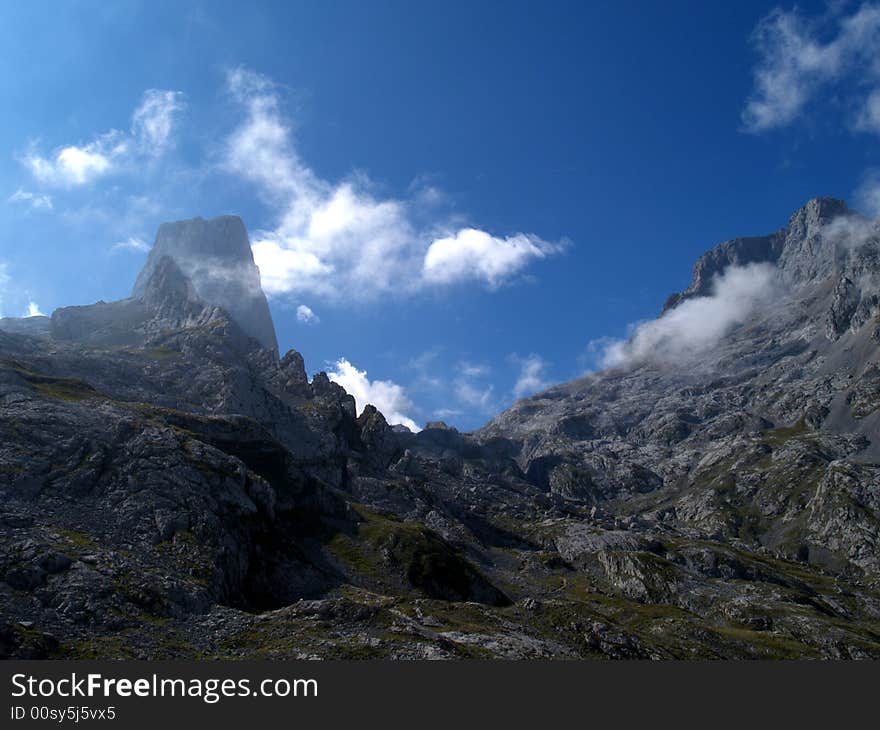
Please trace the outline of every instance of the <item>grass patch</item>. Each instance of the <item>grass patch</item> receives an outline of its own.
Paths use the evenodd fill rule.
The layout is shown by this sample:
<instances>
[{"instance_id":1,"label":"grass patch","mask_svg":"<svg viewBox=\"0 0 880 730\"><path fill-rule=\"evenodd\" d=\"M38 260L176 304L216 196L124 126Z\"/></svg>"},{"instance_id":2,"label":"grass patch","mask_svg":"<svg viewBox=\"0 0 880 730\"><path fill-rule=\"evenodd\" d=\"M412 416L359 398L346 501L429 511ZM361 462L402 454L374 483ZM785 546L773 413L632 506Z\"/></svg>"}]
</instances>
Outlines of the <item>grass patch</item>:
<instances>
[{"instance_id":1,"label":"grass patch","mask_svg":"<svg viewBox=\"0 0 880 730\"><path fill-rule=\"evenodd\" d=\"M424 525L405 522L369 511L361 506L355 507L362 519L352 534L340 531L331 538L327 546L330 553L351 570L354 580L362 578L386 591L417 589L428 597L449 600L472 600L501 606L509 602L467 559L432 530Z\"/></svg>"},{"instance_id":2,"label":"grass patch","mask_svg":"<svg viewBox=\"0 0 880 730\"><path fill-rule=\"evenodd\" d=\"M86 553L100 550L100 545L88 534L70 529L55 526L52 529L57 532L66 543L74 547L80 553Z\"/></svg>"},{"instance_id":3,"label":"grass patch","mask_svg":"<svg viewBox=\"0 0 880 730\"><path fill-rule=\"evenodd\" d=\"M158 360L165 360L180 357L181 353L168 347L160 346L146 351L146 356L151 359Z\"/></svg>"},{"instance_id":4,"label":"grass patch","mask_svg":"<svg viewBox=\"0 0 880 730\"><path fill-rule=\"evenodd\" d=\"M101 396L94 388L84 381L73 378L62 378L41 374L30 370L13 360L1 360L0 367L12 372L25 381L30 388L44 397L75 402Z\"/></svg>"},{"instance_id":5,"label":"grass patch","mask_svg":"<svg viewBox=\"0 0 880 730\"><path fill-rule=\"evenodd\" d=\"M811 432L806 423L803 417L791 426L779 427L761 432L760 436L762 440L774 449L778 449L785 445L788 441L806 436Z\"/></svg>"},{"instance_id":6,"label":"grass patch","mask_svg":"<svg viewBox=\"0 0 880 730\"><path fill-rule=\"evenodd\" d=\"M715 627L711 630L721 637L747 648L757 658L763 659L790 660L812 658L818 658L818 654L813 648L794 639L766 632L761 632L739 627L726 626L722 627Z\"/></svg>"}]
</instances>

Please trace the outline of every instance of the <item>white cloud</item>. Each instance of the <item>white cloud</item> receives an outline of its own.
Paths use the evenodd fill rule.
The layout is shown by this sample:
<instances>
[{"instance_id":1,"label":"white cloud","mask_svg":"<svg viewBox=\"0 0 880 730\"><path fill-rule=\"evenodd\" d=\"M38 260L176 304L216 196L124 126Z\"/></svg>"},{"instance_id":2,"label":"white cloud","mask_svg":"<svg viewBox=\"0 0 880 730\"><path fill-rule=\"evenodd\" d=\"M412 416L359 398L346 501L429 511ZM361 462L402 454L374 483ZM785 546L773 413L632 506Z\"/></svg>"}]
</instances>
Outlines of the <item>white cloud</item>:
<instances>
[{"instance_id":1,"label":"white cloud","mask_svg":"<svg viewBox=\"0 0 880 730\"><path fill-rule=\"evenodd\" d=\"M857 94L863 93L866 84L880 84L880 4L864 3L853 14L841 16L833 12L815 19L807 19L796 9L790 11L774 10L759 23L752 38L760 58L754 73L754 90L743 112L743 121L748 131L760 132L790 124L826 85L852 77L859 83L853 85ZM855 127L879 132L877 91L854 101L862 108L854 121Z\"/></svg>"},{"instance_id":2,"label":"white cloud","mask_svg":"<svg viewBox=\"0 0 880 730\"><path fill-rule=\"evenodd\" d=\"M390 424L402 424L414 432L421 430L407 412L412 411L413 405L407 396L403 387L391 381L385 380L370 381L366 371L360 371L345 358L340 358L328 374L330 380L339 384L356 399L359 414L367 404L372 404L382 413Z\"/></svg>"},{"instance_id":3,"label":"white cloud","mask_svg":"<svg viewBox=\"0 0 880 730\"><path fill-rule=\"evenodd\" d=\"M634 365L646 361L671 364L684 362L709 349L720 341L733 327L746 321L758 307L770 301L779 283L775 267L767 263L730 267L714 280L711 295L688 299L657 319L635 325L629 340L613 340L604 342L597 359L602 368Z\"/></svg>"},{"instance_id":4,"label":"white cloud","mask_svg":"<svg viewBox=\"0 0 880 730\"><path fill-rule=\"evenodd\" d=\"M32 150L26 154L23 161L38 182L47 186L67 188L85 185L108 173L116 163L128 150L128 144L121 133L114 130L83 146L72 145L60 148L48 157L44 157Z\"/></svg>"},{"instance_id":5,"label":"white cloud","mask_svg":"<svg viewBox=\"0 0 880 730\"><path fill-rule=\"evenodd\" d=\"M302 323L310 325L315 325L320 322L320 318L315 314L311 308L301 303L297 308L296 312L297 320Z\"/></svg>"},{"instance_id":6,"label":"white cloud","mask_svg":"<svg viewBox=\"0 0 880 730\"><path fill-rule=\"evenodd\" d=\"M154 156L158 156L164 153L169 146L172 140L171 136L173 128L175 114L184 108L182 92L169 90L149 89L144 93L141 103L134 113L132 119L132 133L139 142L144 151Z\"/></svg>"},{"instance_id":7,"label":"white cloud","mask_svg":"<svg viewBox=\"0 0 880 730\"><path fill-rule=\"evenodd\" d=\"M36 181L47 186L61 188L73 188L83 186L132 164L140 158L159 156L169 147L175 114L182 108L182 93L152 89L145 92L139 105L133 114L131 133L125 133L115 129L99 135L89 143L62 146L45 156L37 151L33 145L21 158L23 163L30 171Z\"/></svg>"},{"instance_id":8,"label":"white cloud","mask_svg":"<svg viewBox=\"0 0 880 730\"><path fill-rule=\"evenodd\" d=\"M140 237L133 236L117 242L112 245L112 250L117 251L121 250L142 253L149 252L152 246Z\"/></svg>"},{"instance_id":9,"label":"white cloud","mask_svg":"<svg viewBox=\"0 0 880 730\"><path fill-rule=\"evenodd\" d=\"M472 228L432 233L443 228L437 221L428 228L415 224L419 213L427 208L424 194L407 201L379 196L367 176L356 174L336 184L321 179L298 156L290 123L285 120L278 91L269 79L244 69L235 69L227 74L227 90L245 111L245 118L224 143L223 165L226 170L258 186L265 199L278 211L275 227L253 233L253 252L268 294L308 293L324 297L370 298L388 294L409 294L430 285L446 285L465 280L480 280L493 289L522 270L528 264L558 251L559 247L526 233L502 239ZM427 197L431 205L439 199L436 191Z\"/></svg>"},{"instance_id":10,"label":"white cloud","mask_svg":"<svg viewBox=\"0 0 880 730\"><path fill-rule=\"evenodd\" d=\"M560 251L561 245L549 243L535 236L520 234L504 238L495 237L481 230L466 227L453 235L435 240L429 246L423 262L423 275L426 281L443 285L471 279L485 281L491 288L495 288L523 269L532 259L541 259Z\"/></svg>"},{"instance_id":11,"label":"white cloud","mask_svg":"<svg viewBox=\"0 0 880 730\"><path fill-rule=\"evenodd\" d=\"M548 364L538 355L533 353L525 358L512 357L514 361L519 363L520 371L513 390L515 397L520 398L545 389L551 384L544 376Z\"/></svg>"},{"instance_id":12,"label":"white cloud","mask_svg":"<svg viewBox=\"0 0 880 730\"><path fill-rule=\"evenodd\" d=\"M28 305L27 312L22 316L26 317L47 316L39 308L36 302L31 301Z\"/></svg>"},{"instance_id":13,"label":"white cloud","mask_svg":"<svg viewBox=\"0 0 880 730\"><path fill-rule=\"evenodd\" d=\"M7 202L25 204L35 210L51 210L53 207L53 202L51 197L47 195L33 193L19 188L9 197Z\"/></svg>"}]
</instances>

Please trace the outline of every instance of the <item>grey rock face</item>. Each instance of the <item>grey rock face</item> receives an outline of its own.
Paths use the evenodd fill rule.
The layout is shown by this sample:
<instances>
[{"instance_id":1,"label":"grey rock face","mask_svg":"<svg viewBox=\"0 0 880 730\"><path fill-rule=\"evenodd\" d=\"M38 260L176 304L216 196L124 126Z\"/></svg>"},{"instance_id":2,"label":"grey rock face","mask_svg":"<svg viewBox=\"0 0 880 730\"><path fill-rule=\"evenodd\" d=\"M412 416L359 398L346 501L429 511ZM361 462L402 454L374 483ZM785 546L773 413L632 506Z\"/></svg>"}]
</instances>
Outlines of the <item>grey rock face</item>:
<instances>
[{"instance_id":1,"label":"grey rock face","mask_svg":"<svg viewBox=\"0 0 880 730\"><path fill-rule=\"evenodd\" d=\"M192 283L180 270L174 259L165 256L153 267L144 287L142 296L113 302L101 302L91 305L60 308L52 314L49 333L53 339L99 346L147 346L166 339L170 333L199 328L223 328L239 348L259 347L258 343L245 335L226 311L219 307L208 305L198 296Z\"/></svg>"},{"instance_id":2,"label":"grey rock face","mask_svg":"<svg viewBox=\"0 0 880 730\"><path fill-rule=\"evenodd\" d=\"M692 282L688 288L682 292L670 295L663 308L663 313L673 308L686 299L697 296L704 296L710 293L713 278L720 274L730 266L741 266L752 263L776 263L784 243L784 238L778 234L773 235L735 239L721 244L701 256L694 265L692 276Z\"/></svg>"},{"instance_id":3,"label":"grey rock face","mask_svg":"<svg viewBox=\"0 0 880 730\"><path fill-rule=\"evenodd\" d=\"M46 316L36 316L20 318L8 317L0 318L0 329L7 332L35 336L48 336L50 329L50 318Z\"/></svg>"},{"instance_id":4,"label":"grey rock face","mask_svg":"<svg viewBox=\"0 0 880 730\"><path fill-rule=\"evenodd\" d=\"M713 279L732 266L742 266L753 263L769 263L777 265L785 280L796 285L801 285L827 277L832 274L843 258L846 245L840 234L831 233L828 228L833 221L865 222L864 218L848 208L844 202L833 198L815 198L792 215L786 228L769 235L734 239L720 244L701 256L694 265L691 285L686 290L671 295L662 309L664 313L685 300L697 296L704 296L710 293Z\"/></svg>"},{"instance_id":5,"label":"grey rock face","mask_svg":"<svg viewBox=\"0 0 880 730\"><path fill-rule=\"evenodd\" d=\"M845 249L835 235L828 235L828 227L834 220L859 217L857 213L851 212L843 201L831 198L818 198L810 201L792 216L785 232L785 238L778 262L780 269L794 282L800 284L832 275L845 253Z\"/></svg>"},{"instance_id":6,"label":"grey rock face","mask_svg":"<svg viewBox=\"0 0 880 730\"><path fill-rule=\"evenodd\" d=\"M266 348L278 352L277 340L267 301L260 284L260 273L254 262L246 229L241 219L236 216L222 216L212 219L195 218L161 225L146 264L135 283L131 297L138 299L144 297L150 280L163 257L171 257L192 284L198 297L208 304L224 308L244 332L258 341Z\"/></svg>"},{"instance_id":7,"label":"grey rock face","mask_svg":"<svg viewBox=\"0 0 880 730\"><path fill-rule=\"evenodd\" d=\"M60 340L69 340L98 345L134 345L143 342L142 330L149 318L149 311L141 300L133 299L107 303L102 301L91 305L65 307L55 310L51 318L50 332L53 338Z\"/></svg>"}]
</instances>

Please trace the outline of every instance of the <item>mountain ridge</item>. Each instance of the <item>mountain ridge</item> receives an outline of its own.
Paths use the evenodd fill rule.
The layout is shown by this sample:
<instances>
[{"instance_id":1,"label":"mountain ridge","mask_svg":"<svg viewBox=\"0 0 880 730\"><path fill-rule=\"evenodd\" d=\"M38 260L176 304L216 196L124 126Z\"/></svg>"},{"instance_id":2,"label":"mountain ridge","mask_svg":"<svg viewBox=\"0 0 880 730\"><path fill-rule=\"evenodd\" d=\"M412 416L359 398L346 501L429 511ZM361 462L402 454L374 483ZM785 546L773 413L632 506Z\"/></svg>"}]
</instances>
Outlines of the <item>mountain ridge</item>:
<instances>
[{"instance_id":1,"label":"mountain ridge","mask_svg":"<svg viewBox=\"0 0 880 730\"><path fill-rule=\"evenodd\" d=\"M813 199L773 235L724 243L700 258L688 291L619 349L616 366L523 399L470 435L435 423L417 434L397 431L370 405L358 416L354 399L322 372L309 381L299 352L278 353L249 335L223 307L205 300L178 258L158 250L133 299L53 315L51 333L35 336L0 330L0 656L195 658L200 656L456 658L880 658L880 290L877 228L832 199ZM136 323L137 338L119 342L118 314Z\"/></svg>"}]
</instances>

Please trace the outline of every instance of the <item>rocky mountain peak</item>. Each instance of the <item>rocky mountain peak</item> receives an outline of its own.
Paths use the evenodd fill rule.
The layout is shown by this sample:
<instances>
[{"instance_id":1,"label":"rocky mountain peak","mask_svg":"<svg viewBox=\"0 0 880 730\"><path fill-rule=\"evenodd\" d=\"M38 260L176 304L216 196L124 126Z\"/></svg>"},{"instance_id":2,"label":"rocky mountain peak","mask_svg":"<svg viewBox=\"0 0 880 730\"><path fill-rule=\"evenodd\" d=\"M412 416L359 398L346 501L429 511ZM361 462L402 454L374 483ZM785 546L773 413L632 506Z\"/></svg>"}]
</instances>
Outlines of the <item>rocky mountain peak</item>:
<instances>
[{"instance_id":1,"label":"rocky mountain peak","mask_svg":"<svg viewBox=\"0 0 880 730\"><path fill-rule=\"evenodd\" d=\"M191 282L197 296L208 305L223 307L244 332L261 343L263 347L278 352L276 334L265 295L261 287L259 270L254 261L246 229L240 217L227 215L206 220L200 217L161 224L147 262L137 279L133 291L133 299L145 298L150 281L155 282L154 275L164 257L172 259L180 270Z\"/></svg>"},{"instance_id":2,"label":"rocky mountain peak","mask_svg":"<svg viewBox=\"0 0 880 730\"><path fill-rule=\"evenodd\" d=\"M791 215L788 225L789 233L796 235L804 235L809 231L827 224L841 216L846 216L854 214L844 201L833 197L817 197L812 199Z\"/></svg>"},{"instance_id":3,"label":"rocky mountain peak","mask_svg":"<svg viewBox=\"0 0 880 730\"><path fill-rule=\"evenodd\" d=\"M743 266L754 263L768 263L777 265L788 284L798 286L825 279L837 270L842 253L849 247L847 226L836 226L837 223L864 223L867 219L848 207L844 201L830 197L818 197L810 200L791 215L787 226L772 234L732 239L719 244L702 255L694 264L691 284L683 292L671 294L664 305L663 313L694 296L704 296L711 293L713 280L730 266Z\"/></svg>"},{"instance_id":4,"label":"rocky mountain peak","mask_svg":"<svg viewBox=\"0 0 880 730\"><path fill-rule=\"evenodd\" d=\"M151 253L150 260L157 262L159 258L165 255L183 259L199 257L219 258L237 262L241 261L254 263L245 226L240 216L224 215L207 220L200 217L163 223L159 227ZM143 283L150 267L144 269L135 286L135 295Z\"/></svg>"},{"instance_id":5,"label":"rocky mountain peak","mask_svg":"<svg viewBox=\"0 0 880 730\"><path fill-rule=\"evenodd\" d=\"M780 232L785 240L777 263L787 281L797 286L822 280L833 274L839 267L839 262L848 242L832 228L835 221L862 219L860 215L850 210L843 201L832 198L814 198L793 214L786 229Z\"/></svg>"}]
</instances>

